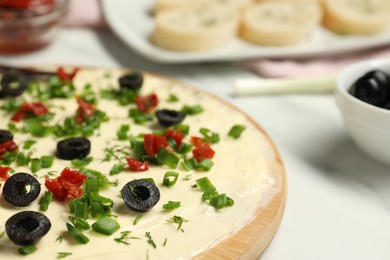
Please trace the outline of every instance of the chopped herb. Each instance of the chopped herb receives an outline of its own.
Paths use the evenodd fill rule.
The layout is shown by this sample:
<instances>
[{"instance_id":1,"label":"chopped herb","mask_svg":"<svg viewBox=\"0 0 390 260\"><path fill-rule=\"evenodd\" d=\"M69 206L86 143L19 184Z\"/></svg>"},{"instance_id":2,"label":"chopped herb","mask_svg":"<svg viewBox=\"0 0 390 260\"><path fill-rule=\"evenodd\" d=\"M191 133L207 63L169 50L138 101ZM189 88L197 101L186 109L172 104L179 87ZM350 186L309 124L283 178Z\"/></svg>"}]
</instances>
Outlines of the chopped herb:
<instances>
[{"instance_id":1,"label":"chopped herb","mask_svg":"<svg viewBox=\"0 0 390 260\"><path fill-rule=\"evenodd\" d=\"M141 219L143 216L143 214L138 214L140 215L137 215L133 222L133 225L139 224L138 223Z\"/></svg>"},{"instance_id":2,"label":"chopped herb","mask_svg":"<svg viewBox=\"0 0 390 260\"><path fill-rule=\"evenodd\" d=\"M163 246L166 246L167 242L167 238L166 237L163 243Z\"/></svg>"},{"instance_id":3,"label":"chopped herb","mask_svg":"<svg viewBox=\"0 0 390 260\"><path fill-rule=\"evenodd\" d=\"M134 123L139 124L143 124L147 122L153 121L154 117L154 114L152 113L144 113L137 109L130 109L129 112L128 116L133 119Z\"/></svg>"},{"instance_id":4,"label":"chopped herb","mask_svg":"<svg viewBox=\"0 0 390 260\"><path fill-rule=\"evenodd\" d=\"M167 210L171 210L179 208L181 206L181 202L177 201L168 201L168 203L167 203L162 206L163 208L163 209Z\"/></svg>"},{"instance_id":5,"label":"chopped herb","mask_svg":"<svg viewBox=\"0 0 390 260\"><path fill-rule=\"evenodd\" d=\"M202 106L200 105L196 105L192 106L184 105L182 109L180 110L183 112L189 115L195 115L203 112L204 110Z\"/></svg>"},{"instance_id":6,"label":"chopped herb","mask_svg":"<svg viewBox=\"0 0 390 260\"><path fill-rule=\"evenodd\" d=\"M57 259L61 259L71 255L73 254L70 252L58 252L57 255Z\"/></svg>"},{"instance_id":7,"label":"chopped herb","mask_svg":"<svg viewBox=\"0 0 390 260\"><path fill-rule=\"evenodd\" d=\"M171 171L169 171L165 173L163 180L163 185L169 187L173 186L177 181L179 173L177 172Z\"/></svg>"},{"instance_id":8,"label":"chopped herb","mask_svg":"<svg viewBox=\"0 0 390 260\"><path fill-rule=\"evenodd\" d=\"M38 248L34 245L27 245L29 246L25 246L18 249L18 253L21 255L28 255L36 251L37 249Z\"/></svg>"},{"instance_id":9,"label":"chopped herb","mask_svg":"<svg viewBox=\"0 0 390 260\"><path fill-rule=\"evenodd\" d=\"M57 237L56 242L57 242L61 243L63 239L63 235L62 237L61 235Z\"/></svg>"},{"instance_id":10,"label":"chopped herb","mask_svg":"<svg viewBox=\"0 0 390 260\"><path fill-rule=\"evenodd\" d=\"M52 156L43 156L39 159L41 160L41 164L42 168L49 168L53 165L54 159L54 157Z\"/></svg>"},{"instance_id":11,"label":"chopped herb","mask_svg":"<svg viewBox=\"0 0 390 260\"><path fill-rule=\"evenodd\" d=\"M147 242L154 248L156 248L157 247L154 241L151 236L150 232L146 232L145 234L148 239Z\"/></svg>"},{"instance_id":12,"label":"chopped herb","mask_svg":"<svg viewBox=\"0 0 390 260\"><path fill-rule=\"evenodd\" d=\"M0 232L0 238L1 238L5 235L5 231L1 231L3 232Z\"/></svg>"},{"instance_id":13,"label":"chopped herb","mask_svg":"<svg viewBox=\"0 0 390 260\"><path fill-rule=\"evenodd\" d=\"M42 167L42 160L41 160L38 158L34 158L32 159L31 160L31 166L30 166L32 173L35 173L39 171Z\"/></svg>"},{"instance_id":14,"label":"chopped herb","mask_svg":"<svg viewBox=\"0 0 390 260\"><path fill-rule=\"evenodd\" d=\"M75 159L71 160L72 167L73 166L77 168L85 167L86 166L92 162L93 161L93 157L92 156L88 156L90 157L86 157L81 159Z\"/></svg>"},{"instance_id":15,"label":"chopped herb","mask_svg":"<svg viewBox=\"0 0 390 260\"><path fill-rule=\"evenodd\" d=\"M165 220L169 223L171 223L178 224L178 225L177 229L183 231L183 232L185 231L181 228L184 222L188 222L189 221L179 216L175 215L174 216L167 220Z\"/></svg>"},{"instance_id":16,"label":"chopped herb","mask_svg":"<svg viewBox=\"0 0 390 260\"><path fill-rule=\"evenodd\" d=\"M44 195L39 201L40 208L39 209L40 211L44 211L44 212L48 210L49 205L52 200L53 196L52 192L48 191L45 191Z\"/></svg>"},{"instance_id":17,"label":"chopped herb","mask_svg":"<svg viewBox=\"0 0 390 260\"><path fill-rule=\"evenodd\" d=\"M26 154L22 152L18 152L16 158L16 164L19 166L27 166L30 162L31 159L29 154Z\"/></svg>"},{"instance_id":18,"label":"chopped herb","mask_svg":"<svg viewBox=\"0 0 390 260\"><path fill-rule=\"evenodd\" d=\"M186 181L187 181L191 180L192 176L192 175L189 174L187 175L182 179Z\"/></svg>"},{"instance_id":19,"label":"chopped herb","mask_svg":"<svg viewBox=\"0 0 390 260\"><path fill-rule=\"evenodd\" d=\"M235 125L229 130L228 135L228 136L234 138L234 139L238 139L241 136L242 132L247 128L243 125Z\"/></svg>"}]
</instances>

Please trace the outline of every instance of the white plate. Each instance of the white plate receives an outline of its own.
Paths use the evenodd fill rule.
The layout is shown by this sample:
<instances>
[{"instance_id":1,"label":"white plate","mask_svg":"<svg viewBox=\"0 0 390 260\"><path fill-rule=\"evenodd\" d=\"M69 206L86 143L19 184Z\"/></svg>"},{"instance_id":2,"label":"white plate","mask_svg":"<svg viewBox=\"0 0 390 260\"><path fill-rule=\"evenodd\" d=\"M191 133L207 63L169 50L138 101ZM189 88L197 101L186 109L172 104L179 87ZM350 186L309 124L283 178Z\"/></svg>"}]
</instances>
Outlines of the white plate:
<instances>
[{"instance_id":1,"label":"white plate","mask_svg":"<svg viewBox=\"0 0 390 260\"><path fill-rule=\"evenodd\" d=\"M385 32L377 35L368 37L358 36L344 36L336 35L319 27L305 42L298 45L285 47L270 47L258 46L247 43L237 38L222 48L216 50L204 52L177 52L169 51L156 47L149 41L149 37L153 29L153 18L151 12L153 0L102 0L103 11L109 25L121 40L132 49L144 57L157 62L166 63L182 63L212 61L227 61L240 60L252 58L285 58L290 57L299 58L312 56L336 54L376 47L381 45L390 44L390 24Z\"/></svg>"}]
</instances>

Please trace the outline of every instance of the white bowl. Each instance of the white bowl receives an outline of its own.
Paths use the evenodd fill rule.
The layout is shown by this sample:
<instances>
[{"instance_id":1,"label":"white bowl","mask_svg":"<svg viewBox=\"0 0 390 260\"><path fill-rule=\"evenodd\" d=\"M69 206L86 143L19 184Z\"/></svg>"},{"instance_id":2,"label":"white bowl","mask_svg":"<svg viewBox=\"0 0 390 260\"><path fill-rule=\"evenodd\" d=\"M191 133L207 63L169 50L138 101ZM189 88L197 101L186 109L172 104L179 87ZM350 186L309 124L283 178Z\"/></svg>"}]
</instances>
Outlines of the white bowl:
<instances>
[{"instance_id":1,"label":"white bowl","mask_svg":"<svg viewBox=\"0 0 390 260\"><path fill-rule=\"evenodd\" d=\"M352 65L341 71L337 78L335 94L336 103L340 110L346 127L355 143L372 158L380 162L390 165L390 110L383 109L364 102L351 95L348 91L355 81L369 71L376 69L382 69L390 74L390 60L370 60Z\"/></svg>"}]
</instances>

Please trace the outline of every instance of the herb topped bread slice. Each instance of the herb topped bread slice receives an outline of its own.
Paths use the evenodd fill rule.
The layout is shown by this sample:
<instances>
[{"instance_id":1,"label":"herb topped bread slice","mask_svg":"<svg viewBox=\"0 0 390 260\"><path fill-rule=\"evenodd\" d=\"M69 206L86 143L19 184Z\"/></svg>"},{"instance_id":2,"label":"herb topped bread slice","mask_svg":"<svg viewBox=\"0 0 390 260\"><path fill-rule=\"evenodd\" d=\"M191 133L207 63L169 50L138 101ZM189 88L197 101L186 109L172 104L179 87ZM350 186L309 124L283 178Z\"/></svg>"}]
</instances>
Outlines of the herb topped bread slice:
<instances>
[{"instance_id":1,"label":"herb topped bread slice","mask_svg":"<svg viewBox=\"0 0 390 260\"><path fill-rule=\"evenodd\" d=\"M280 46L296 44L302 41L320 22L322 15L322 11L318 3L311 1L266 1L254 5L249 8L247 8L243 15L240 31L240 36L245 40L252 43L260 45Z\"/></svg>"},{"instance_id":2,"label":"herb topped bread slice","mask_svg":"<svg viewBox=\"0 0 390 260\"><path fill-rule=\"evenodd\" d=\"M353 34L370 35L378 33L384 30L388 26L390 18L390 13L389 9L390 5L390 1L386 0L337 0L339 1L331 0L323 0L324 12L324 16L323 25L330 30L339 34Z\"/></svg>"},{"instance_id":3,"label":"herb topped bread slice","mask_svg":"<svg viewBox=\"0 0 390 260\"><path fill-rule=\"evenodd\" d=\"M221 10L219 7L211 7L188 8L182 8L165 10L157 13L155 20L155 27L151 37L152 42L159 47L170 50L179 51L199 51L215 49L229 42L235 37L239 21L237 13L230 10Z\"/></svg>"}]
</instances>

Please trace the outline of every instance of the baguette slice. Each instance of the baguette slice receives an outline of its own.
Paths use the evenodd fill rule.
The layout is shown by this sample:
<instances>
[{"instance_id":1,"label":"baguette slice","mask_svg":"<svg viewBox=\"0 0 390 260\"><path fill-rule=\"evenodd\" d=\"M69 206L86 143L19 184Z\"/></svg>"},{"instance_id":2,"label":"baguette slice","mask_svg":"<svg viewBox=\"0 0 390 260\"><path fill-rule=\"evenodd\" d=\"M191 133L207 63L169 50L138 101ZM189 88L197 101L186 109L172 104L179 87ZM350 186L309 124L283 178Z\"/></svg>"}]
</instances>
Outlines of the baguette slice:
<instances>
[{"instance_id":1,"label":"baguette slice","mask_svg":"<svg viewBox=\"0 0 390 260\"><path fill-rule=\"evenodd\" d=\"M236 34L239 22L237 13L227 10L222 10L219 8L206 8L186 9L181 8L177 9L171 9L158 12L155 18L155 26L150 40L156 45L162 48L175 51L198 51L211 50L221 46L234 38Z\"/></svg>"},{"instance_id":2,"label":"baguette slice","mask_svg":"<svg viewBox=\"0 0 390 260\"><path fill-rule=\"evenodd\" d=\"M293 45L300 42L319 25L322 17L322 10L319 3L312 1L266 1L253 5L244 12L241 24L240 35L243 39L249 42L260 45L276 46Z\"/></svg>"},{"instance_id":3,"label":"baguette slice","mask_svg":"<svg viewBox=\"0 0 390 260\"><path fill-rule=\"evenodd\" d=\"M323 0L324 12L323 26L336 33L341 34L373 35L383 31L389 24L390 13L389 8L390 0Z\"/></svg>"},{"instance_id":4,"label":"baguette slice","mask_svg":"<svg viewBox=\"0 0 390 260\"><path fill-rule=\"evenodd\" d=\"M251 0L155 0L154 5L154 11L156 12L173 8L197 8L202 6L219 5L223 8L230 8L233 10L240 10L242 9L250 3L253 1Z\"/></svg>"}]
</instances>

